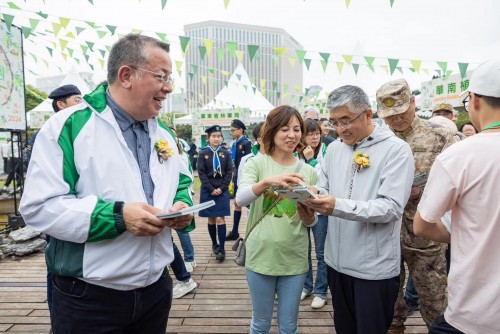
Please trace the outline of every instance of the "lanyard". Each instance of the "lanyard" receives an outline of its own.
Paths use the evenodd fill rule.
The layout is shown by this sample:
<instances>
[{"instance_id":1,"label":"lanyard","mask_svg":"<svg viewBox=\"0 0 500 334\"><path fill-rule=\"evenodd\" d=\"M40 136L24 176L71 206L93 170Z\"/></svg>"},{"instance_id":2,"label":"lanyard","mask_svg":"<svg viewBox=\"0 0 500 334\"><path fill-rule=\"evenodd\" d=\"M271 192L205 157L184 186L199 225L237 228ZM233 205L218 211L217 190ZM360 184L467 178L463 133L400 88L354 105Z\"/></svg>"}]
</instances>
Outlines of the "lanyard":
<instances>
[{"instance_id":1,"label":"lanyard","mask_svg":"<svg viewBox=\"0 0 500 334\"><path fill-rule=\"evenodd\" d=\"M498 122L494 122L489 124L481 130L481 132L487 130L500 127L500 121L496 121Z\"/></svg>"}]
</instances>

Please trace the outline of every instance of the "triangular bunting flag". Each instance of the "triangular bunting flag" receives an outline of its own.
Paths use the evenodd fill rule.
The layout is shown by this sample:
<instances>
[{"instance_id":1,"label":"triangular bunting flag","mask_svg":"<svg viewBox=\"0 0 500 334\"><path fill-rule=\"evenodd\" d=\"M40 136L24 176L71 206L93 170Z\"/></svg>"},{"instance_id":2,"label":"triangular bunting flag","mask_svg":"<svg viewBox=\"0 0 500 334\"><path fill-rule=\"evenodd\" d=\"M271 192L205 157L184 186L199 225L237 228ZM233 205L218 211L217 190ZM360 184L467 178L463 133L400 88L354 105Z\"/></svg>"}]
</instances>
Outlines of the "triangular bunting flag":
<instances>
[{"instance_id":1,"label":"triangular bunting flag","mask_svg":"<svg viewBox=\"0 0 500 334\"><path fill-rule=\"evenodd\" d=\"M272 55L272 58L276 66L277 65L278 67L279 63L280 57L276 55Z\"/></svg>"},{"instance_id":2,"label":"triangular bunting flag","mask_svg":"<svg viewBox=\"0 0 500 334\"><path fill-rule=\"evenodd\" d=\"M139 29L134 29L133 28L132 33L140 35L141 33L142 35L143 30Z\"/></svg>"},{"instance_id":3,"label":"triangular bunting flag","mask_svg":"<svg viewBox=\"0 0 500 334\"><path fill-rule=\"evenodd\" d=\"M92 52L93 50L94 43L89 41L86 41L86 43L90 49Z\"/></svg>"},{"instance_id":4,"label":"triangular bunting flag","mask_svg":"<svg viewBox=\"0 0 500 334\"><path fill-rule=\"evenodd\" d=\"M226 77L230 75L230 72L223 70L221 70L220 73L225 76L226 76Z\"/></svg>"},{"instance_id":5,"label":"triangular bunting flag","mask_svg":"<svg viewBox=\"0 0 500 334\"><path fill-rule=\"evenodd\" d=\"M293 57L289 57L288 59L290 64L293 70L294 69L295 69L297 58Z\"/></svg>"},{"instance_id":6,"label":"triangular bunting flag","mask_svg":"<svg viewBox=\"0 0 500 334\"><path fill-rule=\"evenodd\" d=\"M24 37L24 39L26 39L30 36L31 32L31 28L29 27L24 27L24 26L20 29L22 29L22 33Z\"/></svg>"},{"instance_id":7,"label":"triangular bunting flag","mask_svg":"<svg viewBox=\"0 0 500 334\"><path fill-rule=\"evenodd\" d=\"M284 84L283 89L285 93L287 92L289 85L288 84Z\"/></svg>"},{"instance_id":8,"label":"triangular bunting flag","mask_svg":"<svg viewBox=\"0 0 500 334\"><path fill-rule=\"evenodd\" d=\"M319 52L319 54L323 59L326 62L328 62L330 55L330 53L325 53Z\"/></svg>"},{"instance_id":9,"label":"triangular bunting flag","mask_svg":"<svg viewBox=\"0 0 500 334\"><path fill-rule=\"evenodd\" d=\"M104 63L105 63L104 59L98 59L98 60L100 64L102 69L104 69Z\"/></svg>"},{"instance_id":10,"label":"triangular bunting flag","mask_svg":"<svg viewBox=\"0 0 500 334\"><path fill-rule=\"evenodd\" d=\"M67 48L68 53L70 57L73 57L73 52L75 51L71 48Z\"/></svg>"},{"instance_id":11,"label":"triangular bunting flag","mask_svg":"<svg viewBox=\"0 0 500 334\"><path fill-rule=\"evenodd\" d=\"M190 80L193 80L193 76L194 74L190 72L188 72L188 73Z\"/></svg>"},{"instance_id":12,"label":"triangular bunting flag","mask_svg":"<svg viewBox=\"0 0 500 334\"><path fill-rule=\"evenodd\" d=\"M75 29L77 33L77 35L78 35L87 28L77 27L75 27Z\"/></svg>"},{"instance_id":13,"label":"triangular bunting flag","mask_svg":"<svg viewBox=\"0 0 500 334\"><path fill-rule=\"evenodd\" d=\"M324 60L321 60L321 62L324 73L326 73L326 69L328 64L328 62Z\"/></svg>"},{"instance_id":14,"label":"triangular bunting flag","mask_svg":"<svg viewBox=\"0 0 500 334\"><path fill-rule=\"evenodd\" d=\"M375 57L373 57L365 56L364 58L368 65L373 65L373 63L375 59Z\"/></svg>"},{"instance_id":15,"label":"triangular bunting flag","mask_svg":"<svg viewBox=\"0 0 500 334\"><path fill-rule=\"evenodd\" d=\"M54 34L54 36L58 37L57 36L59 33L62 27L62 25L57 23L52 23Z\"/></svg>"},{"instance_id":16,"label":"triangular bunting flag","mask_svg":"<svg viewBox=\"0 0 500 334\"><path fill-rule=\"evenodd\" d=\"M101 39L108 33L105 31L97 31L99 30L96 31L100 39Z\"/></svg>"},{"instance_id":17,"label":"triangular bunting flag","mask_svg":"<svg viewBox=\"0 0 500 334\"><path fill-rule=\"evenodd\" d=\"M259 48L259 45L249 45L247 46L250 59L251 63L252 62Z\"/></svg>"},{"instance_id":18,"label":"triangular bunting flag","mask_svg":"<svg viewBox=\"0 0 500 334\"><path fill-rule=\"evenodd\" d=\"M351 65L352 64L353 56L351 55L342 55L343 58L348 65Z\"/></svg>"},{"instance_id":19,"label":"triangular bunting flag","mask_svg":"<svg viewBox=\"0 0 500 334\"><path fill-rule=\"evenodd\" d=\"M61 47L61 51L64 51L68 43L68 41L63 39L59 39L59 42Z\"/></svg>"},{"instance_id":20,"label":"triangular bunting flag","mask_svg":"<svg viewBox=\"0 0 500 334\"><path fill-rule=\"evenodd\" d=\"M184 58L187 51L189 45L190 37L184 36L179 36L180 44L181 44L181 48L183 56Z\"/></svg>"},{"instance_id":21,"label":"triangular bunting flag","mask_svg":"<svg viewBox=\"0 0 500 334\"><path fill-rule=\"evenodd\" d=\"M180 74L182 69L183 63L182 61L175 61L176 65L176 69L179 74L180 77L182 75Z\"/></svg>"},{"instance_id":22,"label":"triangular bunting flag","mask_svg":"<svg viewBox=\"0 0 500 334\"><path fill-rule=\"evenodd\" d=\"M66 35L66 37L68 37L74 39L76 38L72 32L68 32Z\"/></svg>"},{"instance_id":23,"label":"triangular bunting flag","mask_svg":"<svg viewBox=\"0 0 500 334\"><path fill-rule=\"evenodd\" d=\"M200 46L202 45L198 46L201 60L203 61L207 51L205 46Z\"/></svg>"},{"instance_id":24,"label":"triangular bunting flag","mask_svg":"<svg viewBox=\"0 0 500 334\"><path fill-rule=\"evenodd\" d=\"M80 45L81 49L82 49L82 53L85 54L86 54L88 50L88 46L84 45Z\"/></svg>"},{"instance_id":25,"label":"triangular bunting flag","mask_svg":"<svg viewBox=\"0 0 500 334\"><path fill-rule=\"evenodd\" d=\"M453 72L452 70L447 70L445 75L445 79L448 79L451 75Z\"/></svg>"},{"instance_id":26,"label":"triangular bunting flag","mask_svg":"<svg viewBox=\"0 0 500 334\"><path fill-rule=\"evenodd\" d=\"M342 62L336 62L337 68L340 75L342 72L343 67L344 63Z\"/></svg>"},{"instance_id":27,"label":"triangular bunting flag","mask_svg":"<svg viewBox=\"0 0 500 334\"><path fill-rule=\"evenodd\" d=\"M21 10L21 8L17 6L17 5L12 2L9 2L7 3L10 8L12 9Z\"/></svg>"},{"instance_id":28,"label":"triangular bunting flag","mask_svg":"<svg viewBox=\"0 0 500 334\"><path fill-rule=\"evenodd\" d=\"M88 0L89 2L89 3L93 5L93 0Z\"/></svg>"},{"instance_id":29,"label":"triangular bunting flag","mask_svg":"<svg viewBox=\"0 0 500 334\"><path fill-rule=\"evenodd\" d=\"M84 54L84 56L86 60L87 64L89 61L89 55L88 54Z\"/></svg>"},{"instance_id":30,"label":"triangular bunting flag","mask_svg":"<svg viewBox=\"0 0 500 334\"><path fill-rule=\"evenodd\" d=\"M447 66L447 62L443 61L438 61L437 64L444 74L445 72L446 74Z\"/></svg>"},{"instance_id":31,"label":"triangular bunting flag","mask_svg":"<svg viewBox=\"0 0 500 334\"><path fill-rule=\"evenodd\" d=\"M397 67L396 69L402 74L403 74L403 72L402 67Z\"/></svg>"},{"instance_id":32,"label":"triangular bunting flag","mask_svg":"<svg viewBox=\"0 0 500 334\"><path fill-rule=\"evenodd\" d=\"M226 42L226 47L229 52L230 56L233 57L237 46L237 42Z\"/></svg>"},{"instance_id":33,"label":"triangular bunting flag","mask_svg":"<svg viewBox=\"0 0 500 334\"><path fill-rule=\"evenodd\" d=\"M103 58L105 57L106 53L106 51L101 49L97 50L100 52Z\"/></svg>"},{"instance_id":34,"label":"triangular bunting flag","mask_svg":"<svg viewBox=\"0 0 500 334\"><path fill-rule=\"evenodd\" d=\"M49 65L49 64L47 60L43 59L42 60L45 64L45 65L48 69Z\"/></svg>"},{"instance_id":35,"label":"triangular bunting flag","mask_svg":"<svg viewBox=\"0 0 500 334\"><path fill-rule=\"evenodd\" d=\"M265 88L266 80L267 79L261 79L260 82L260 84L261 90L264 86Z\"/></svg>"},{"instance_id":36,"label":"triangular bunting flag","mask_svg":"<svg viewBox=\"0 0 500 334\"><path fill-rule=\"evenodd\" d=\"M359 64L353 63L352 62L352 66L356 75L358 74L359 66Z\"/></svg>"},{"instance_id":37,"label":"triangular bunting flag","mask_svg":"<svg viewBox=\"0 0 500 334\"><path fill-rule=\"evenodd\" d=\"M93 28L96 28L96 24L93 22L89 21L85 21L86 24Z\"/></svg>"},{"instance_id":38,"label":"triangular bunting flag","mask_svg":"<svg viewBox=\"0 0 500 334\"><path fill-rule=\"evenodd\" d=\"M110 25L106 25L106 26L111 33L111 35L114 35L117 27L115 26Z\"/></svg>"},{"instance_id":39,"label":"triangular bunting flag","mask_svg":"<svg viewBox=\"0 0 500 334\"><path fill-rule=\"evenodd\" d=\"M48 51L51 57L53 54L53 49L52 48L46 47L46 48Z\"/></svg>"},{"instance_id":40,"label":"triangular bunting flag","mask_svg":"<svg viewBox=\"0 0 500 334\"><path fill-rule=\"evenodd\" d=\"M389 67L384 65L380 66L385 70L386 74L389 74Z\"/></svg>"},{"instance_id":41,"label":"triangular bunting flag","mask_svg":"<svg viewBox=\"0 0 500 334\"><path fill-rule=\"evenodd\" d=\"M224 0L224 6L226 10L229 4L230 0Z\"/></svg>"},{"instance_id":42,"label":"triangular bunting flag","mask_svg":"<svg viewBox=\"0 0 500 334\"><path fill-rule=\"evenodd\" d=\"M37 12L38 15L45 19L49 18L48 17L48 14L46 14L40 11L41 12Z\"/></svg>"},{"instance_id":43,"label":"triangular bunting flag","mask_svg":"<svg viewBox=\"0 0 500 334\"><path fill-rule=\"evenodd\" d=\"M207 77L205 76L201 76L202 81L203 85L206 85L207 83Z\"/></svg>"},{"instance_id":44,"label":"triangular bunting flag","mask_svg":"<svg viewBox=\"0 0 500 334\"><path fill-rule=\"evenodd\" d=\"M206 51L209 57L211 56L211 53L214 41L210 39L204 39L203 42L206 48Z\"/></svg>"},{"instance_id":45,"label":"triangular bunting flag","mask_svg":"<svg viewBox=\"0 0 500 334\"><path fill-rule=\"evenodd\" d=\"M278 47L274 47L273 50L281 56L283 56L287 51L287 49L286 48Z\"/></svg>"},{"instance_id":46,"label":"triangular bunting flag","mask_svg":"<svg viewBox=\"0 0 500 334\"><path fill-rule=\"evenodd\" d=\"M208 68L208 71L212 74L216 73L215 72L215 69L213 68Z\"/></svg>"},{"instance_id":47,"label":"triangular bunting flag","mask_svg":"<svg viewBox=\"0 0 500 334\"><path fill-rule=\"evenodd\" d=\"M465 75L466 75L469 64L467 63L458 63L459 71L460 69L461 78L464 79Z\"/></svg>"},{"instance_id":48,"label":"triangular bunting flag","mask_svg":"<svg viewBox=\"0 0 500 334\"><path fill-rule=\"evenodd\" d=\"M300 64L302 64L307 51L303 50L296 50L297 57L299 61Z\"/></svg>"},{"instance_id":49,"label":"triangular bunting flag","mask_svg":"<svg viewBox=\"0 0 500 334\"><path fill-rule=\"evenodd\" d=\"M346 8L350 8L349 7L351 0L345 0Z\"/></svg>"},{"instance_id":50,"label":"triangular bunting flag","mask_svg":"<svg viewBox=\"0 0 500 334\"><path fill-rule=\"evenodd\" d=\"M277 90L277 82L273 81L272 84L272 90L275 91Z\"/></svg>"},{"instance_id":51,"label":"triangular bunting flag","mask_svg":"<svg viewBox=\"0 0 500 334\"><path fill-rule=\"evenodd\" d=\"M222 48L218 48L217 51L217 58L219 62L223 61L225 54L226 49Z\"/></svg>"},{"instance_id":52,"label":"triangular bunting flag","mask_svg":"<svg viewBox=\"0 0 500 334\"><path fill-rule=\"evenodd\" d=\"M308 71L311 63L311 59L304 58L304 62L306 66L306 67Z\"/></svg>"},{"instance_id":53,"label":"triangular bunting flag","mask_svg":"<svg viewBox=\"0 0 500 334\"><path fill-rule=\"evenodd\" d=\"M235 53L239 63L243 63L243 59L245 52L241 50L236 50Z\"/></svg>"},{"instance_id":54,"label":"triangular bunting flag","mask_svg":"<svg viewBox=\"0 0 500 334\"><path fill-rule=\"evenodd\" d=\"M162 41L167 43L169 42L167 38L166 39L166 34L164 33L159 33L157 32L156 34Z\"/></svg>"},{"instance_id":55,"label":"triangular bunting flag","mask_svg":"<svg viewBox=\"0 0 500 334\"><path fill-rule=\"evenodd\" d=\"M390 5L392 9L394 2L394 0L390 0Z\"/></svg>"},{"instance_id":56,"label":"triangular bunting flag","mask_svg":"<svg viewBox=\"0 0 500 334\"><path fill-rule=\"evenodd\" d=\"M163 11L166 5L167 1L168 0L161 0L162 9Z\"/></svg>"},{"instance_id":57,"label":"triangular bunting flag","mask_svg":"<svg viewBox=\"0 0 500 334\"><path fill-rule=\"evenodd\" d=\"M194 64L191 64L191 72L195 74L198 74L198 70L199 66Z\"/></svg>"},{"instance_id":58,"label":"triangular bunting flag","mask_svg":"<svg viewBox=\"0 0 500 334\"><path fill-rule=\"evenodd\" d=\"M68 18L59 17L59 21L62 27L64 27L66 29L68 25L71 20Z\"/></svg>"},{"instance_id":59,"label":"triangular bunting flag","mask_svg":"<svg viewBox=\"0 0 500 334\"><path fill-rule=\"evenodd\" d=\"M418 73L420 72L421 62L423 61L419 60L410 60L410 64L411 63L414 70Z\"/></svg>"},{"instance_id":60,"label":"triangular bunting flag","mask_svg":"<svg viewBox=\"0 0 500 334\"><path fill-rule=\"evenodd\" d=\"M32 18L29 19L31 30L32 31L34 32L35 31L37 26L40 21L40 20Z\"/></svg>"},{"instance_id":61,"label":"triangular bunting flag","mask_svg":"<svg viewBox=\"0 0 500 334\"><path fill-rule=\"evenodd\" d=\"M391 76L393 74L396 68L399 61L399 59L388 59L390 71Z\"/></svg>"}]
</instances>

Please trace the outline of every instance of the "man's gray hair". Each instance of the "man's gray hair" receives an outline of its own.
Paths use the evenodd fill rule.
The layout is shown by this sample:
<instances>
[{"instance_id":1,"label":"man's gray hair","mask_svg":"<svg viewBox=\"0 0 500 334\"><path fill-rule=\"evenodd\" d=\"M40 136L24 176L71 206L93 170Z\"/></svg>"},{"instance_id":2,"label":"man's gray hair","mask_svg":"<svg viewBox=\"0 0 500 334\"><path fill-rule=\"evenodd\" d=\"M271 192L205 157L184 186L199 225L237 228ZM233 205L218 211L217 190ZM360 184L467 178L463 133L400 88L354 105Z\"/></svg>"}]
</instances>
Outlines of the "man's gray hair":
<instances>
[{"instance_id":1,"label":"man's gray hair","mask_svg":"<svg viewBox=\"0 0 500 334\"><path fill-rule=\"evenodd\" d=\"M151 46L160 48L164 50L168 53L170 50L170 45L152 37L132 33L123 37L113 45L109 55L107 68L108 72L107 76L107 80L110 85L117 79L118 71L121 66L128 65L132 66L136 68L140 68L149 63L148 51L146 47Z\"/></svg>"},{"instance_id":2,"label":"man's gray hair","mask_svg":"<svg viewBox=\"0 0 500 334\"><path fill-rule=\"evenodd\" d=\"M320 111L317 107L313 106L306 106L303 110L302 116L303 115L304 117L306 113L311 112L315 112L319 115L320 115Z\"/></svg>"},{"instance_id":3,"label":"man's gray hair","mask_svg":"<svg viewBox=\"0 0 500 334\"><path fill-rule=\"evenodd\" d=\"M346 106L350 112L354 113L358 113L370 108L371 108L370 101L367 94L359 87L350 85L346 85L338 88L332 91L329 95L327 100L326 107L330 110L339 107Z\"/></svg>"}]
</instances>

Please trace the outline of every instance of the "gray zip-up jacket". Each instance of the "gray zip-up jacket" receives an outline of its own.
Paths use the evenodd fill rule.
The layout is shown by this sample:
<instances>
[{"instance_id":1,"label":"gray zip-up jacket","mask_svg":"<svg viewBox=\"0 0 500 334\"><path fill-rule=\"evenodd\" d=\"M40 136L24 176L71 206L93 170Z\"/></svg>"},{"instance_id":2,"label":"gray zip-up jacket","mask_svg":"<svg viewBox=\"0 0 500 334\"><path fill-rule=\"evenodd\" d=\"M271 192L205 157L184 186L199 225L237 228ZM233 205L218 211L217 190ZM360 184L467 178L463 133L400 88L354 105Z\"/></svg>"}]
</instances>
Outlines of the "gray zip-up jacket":
<instances>
[{"instance_id":1,"label":"gray zip-up jacket","mask_svg":"<svg viewBox=\"0 0 500 334\"><path fill-rule=\"evenodd\" d=\"M414 161L410 146L396 136L382 121L374 120L375 128L371 135L355 145L348 145L339 140L330 144L322 165L317 187L322 194L328 194L336 198L336 205L330 217L325 248L325 262L338 272L362 279L373 280L385 279L397 276L400 272L400 235L402 214L409 197L414 175ZM354 170L354 151L369 155L370 167L358 171Z\"/></svg>"}]
</instances>

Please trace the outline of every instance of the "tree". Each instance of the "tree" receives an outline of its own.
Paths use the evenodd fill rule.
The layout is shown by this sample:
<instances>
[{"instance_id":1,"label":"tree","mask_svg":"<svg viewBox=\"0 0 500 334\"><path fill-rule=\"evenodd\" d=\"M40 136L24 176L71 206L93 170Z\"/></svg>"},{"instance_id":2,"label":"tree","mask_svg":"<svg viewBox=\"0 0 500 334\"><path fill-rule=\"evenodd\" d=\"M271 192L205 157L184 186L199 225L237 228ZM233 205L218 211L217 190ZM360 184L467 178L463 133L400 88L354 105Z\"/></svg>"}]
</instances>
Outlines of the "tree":
<instances>
[{"instance_id":1,"label":"tree","mask_svg":"<svg viewBox=\"0 0 500 334\"><path fill-rule=\"evenodd\" d=\"M31 85L27 85L25 89L26 99L26 111L29 111L34 108L46 99L48 95L46 93L39 90Z\"/></svg>"}]
</instances>

